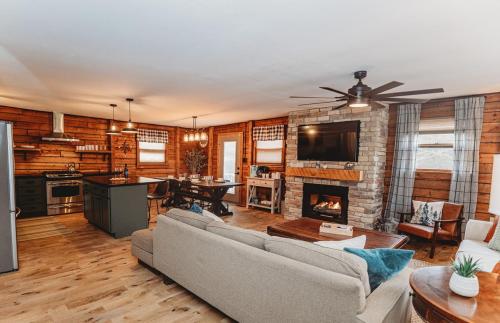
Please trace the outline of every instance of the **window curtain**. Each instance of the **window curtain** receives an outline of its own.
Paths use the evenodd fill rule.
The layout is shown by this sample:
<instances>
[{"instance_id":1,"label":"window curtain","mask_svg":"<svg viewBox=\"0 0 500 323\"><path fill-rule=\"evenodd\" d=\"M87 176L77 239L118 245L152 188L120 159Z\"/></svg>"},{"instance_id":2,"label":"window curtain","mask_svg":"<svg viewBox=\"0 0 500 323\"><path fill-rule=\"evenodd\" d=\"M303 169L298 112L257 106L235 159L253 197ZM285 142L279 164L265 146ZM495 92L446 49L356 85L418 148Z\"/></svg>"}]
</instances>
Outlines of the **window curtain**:
<instances>
[{"instance_id":1,"label":"window curtain","mask_svg":"<svg viewBox=\"0 0 500 323\"><path fill-rule=\"evenodd\" d=\"M138 129L138 133L137 137L138 141L142 142L155 143L168 143L168 131L163 130L145 129Z\"/></svg>"},{"instance_id":2,"label":"window curtain","mask_svg":"<svg viewBox=\"0 0 500 323\"><path fill-rule=\"evenodd\" d=\"M474 218L476 207L478 187L479 159L479 150L483 119L483 114L485 97L469 97L455 100L455 133L454 156L453 170L448 201L465 205L463 213L465 220Z\"/></svg>"},{"instance_id":3,"label":"window curtain","mask_svg":"<svg viewBox=\"0 0 500 323\"><path fill-rule=\"evenodd\" d=\"M394 155L390 188L384 218L393 225L400 220L398 212L411 212L411 207L416 165L416 158L421 107L421 104L400 104L398 110ZM385 228L391 231L395 228Z\"/></svg>"},{"instance_id":4,"label":"window curtain","mask_svg":"<svg viewBox=\"0 0 500 323\"><path fill-rule=\"evenodd\" d=\"M272 126L268 126L254 127L253 130L253 136L252 136L254 141L267 141L280 140L284 140L285 134L285 126L283 125L270 125Z\"/></svg>"}]
</instances>

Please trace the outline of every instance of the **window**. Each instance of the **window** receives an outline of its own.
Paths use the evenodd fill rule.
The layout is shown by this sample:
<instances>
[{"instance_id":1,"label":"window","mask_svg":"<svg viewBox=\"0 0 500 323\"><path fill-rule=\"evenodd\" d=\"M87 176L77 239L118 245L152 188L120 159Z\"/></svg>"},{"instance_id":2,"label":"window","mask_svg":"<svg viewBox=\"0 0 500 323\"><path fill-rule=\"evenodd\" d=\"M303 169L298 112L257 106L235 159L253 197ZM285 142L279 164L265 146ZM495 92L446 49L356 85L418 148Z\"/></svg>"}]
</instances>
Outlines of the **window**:
<instances>
[{"instance_id":1,"label":"window","mask_svg":"<svg viewBox=\"0 0 500 323\"><path fill-rule=\"evenodd\" d=\"M419 126L418 147L417 149L416 164L417 169L440 169L451 170L453 166L454 152L454 118L436 118L434 119L422 119Z\"/></svg>"},{"instance_id":2,"label":"window","mask_svg":"<svg viewBox=\"0 0 500 323\"><path fill-rule=\"evenodd\" d=\"M144 142L138 141L138 164L146 165L161 164L166 164L166 143L156 143Z\"/></svg>"},{"instance_id":3,"label":"window","mask_svg":"<svg viewBox=\"0 0 500 323\"><path fill-rule=\"evenodd\" d=\"M283 159L283 140L274 140L270 141L256 141L256 163L261 164L278 164L282 163Z\"/></svg>"}]
</instances>

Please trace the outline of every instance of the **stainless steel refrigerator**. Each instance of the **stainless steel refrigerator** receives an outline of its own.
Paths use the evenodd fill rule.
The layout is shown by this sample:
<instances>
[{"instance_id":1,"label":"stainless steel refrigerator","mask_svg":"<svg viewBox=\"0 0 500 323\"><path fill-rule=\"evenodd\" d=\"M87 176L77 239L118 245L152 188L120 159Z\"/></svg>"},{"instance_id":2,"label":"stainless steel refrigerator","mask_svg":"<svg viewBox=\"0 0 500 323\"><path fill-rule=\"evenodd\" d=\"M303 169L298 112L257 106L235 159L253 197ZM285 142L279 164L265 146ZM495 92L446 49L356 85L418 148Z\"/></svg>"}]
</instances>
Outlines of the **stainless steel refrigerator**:
<instances>
[{"instance_id":1,"label":"stainless steel refrigerator","mask_svg":"<svg viewBox=\"0 0 500 323\"><path fill-rule=\"evenodd\" d=\"M0 121L0 273L16 270L18 269L16 233L16 217L14 173L13 138L13 127L11 123L4 121Z\"/></svg>"}]
</instances>

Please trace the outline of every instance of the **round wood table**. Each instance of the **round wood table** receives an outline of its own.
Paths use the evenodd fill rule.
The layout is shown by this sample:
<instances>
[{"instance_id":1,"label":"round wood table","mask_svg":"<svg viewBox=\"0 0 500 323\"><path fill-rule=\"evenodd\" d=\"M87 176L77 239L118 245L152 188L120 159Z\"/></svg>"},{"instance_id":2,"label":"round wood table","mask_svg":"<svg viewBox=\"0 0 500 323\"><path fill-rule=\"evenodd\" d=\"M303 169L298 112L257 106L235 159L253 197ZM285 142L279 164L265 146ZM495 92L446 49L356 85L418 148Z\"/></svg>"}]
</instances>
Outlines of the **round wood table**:
<instances>
[{"instance_id":1,"label":"round wood table","mask_svg":"<svg viewBox=\"0 0 500 323\"><path fill-rule=\"evenodd\" d=\"M425 320L429 322L486 322L490 323L495 322L500 322L500 274L481 272L477 274L479 281L480 288L479 295L473 298L468 298L460 296L452 292L449 288L449 282L452 272L449 267L438 266L436 267L428 267L415 270L410 277L410 285L414 292L412 303L417 313Z\"/></svg>"}]
</instances>

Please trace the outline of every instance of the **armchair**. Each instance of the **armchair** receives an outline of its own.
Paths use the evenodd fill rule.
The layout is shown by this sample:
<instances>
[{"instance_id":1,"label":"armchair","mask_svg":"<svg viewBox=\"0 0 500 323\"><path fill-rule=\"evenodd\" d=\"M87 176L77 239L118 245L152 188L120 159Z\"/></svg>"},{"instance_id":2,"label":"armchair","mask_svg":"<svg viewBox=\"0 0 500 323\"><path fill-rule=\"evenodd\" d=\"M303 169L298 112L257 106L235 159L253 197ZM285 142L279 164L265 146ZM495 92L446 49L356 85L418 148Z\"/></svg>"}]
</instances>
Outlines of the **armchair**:
<instances>
[{"instance_id":1,"label":"armchair","mask_svg":"<svg viewBox=\"0 0 500 323\"><path fill-rule=\"evenodd\" d=\"M429 257L432 259L435 253L435 248L437 240L455 241L458 245L461 240L461 226L463 219L463 205L453 203L445 202L443 207L441 219L434 222L434 227L433 227L405 222L408 215L413 215L413 209L411 213L403 213L399 212L400 216L400 222L398 226L398 232L400 232L416 236L432 241L432 243Z\"/></svg>"}]
</instances>

